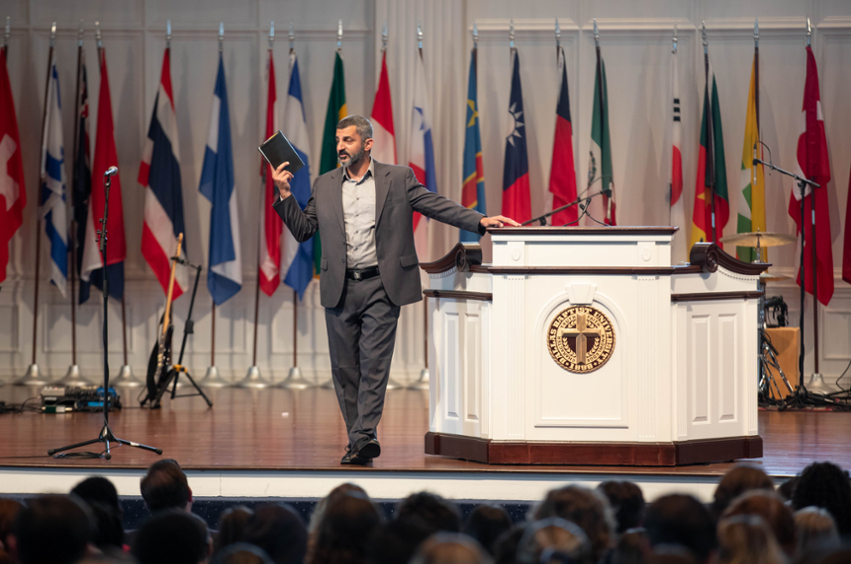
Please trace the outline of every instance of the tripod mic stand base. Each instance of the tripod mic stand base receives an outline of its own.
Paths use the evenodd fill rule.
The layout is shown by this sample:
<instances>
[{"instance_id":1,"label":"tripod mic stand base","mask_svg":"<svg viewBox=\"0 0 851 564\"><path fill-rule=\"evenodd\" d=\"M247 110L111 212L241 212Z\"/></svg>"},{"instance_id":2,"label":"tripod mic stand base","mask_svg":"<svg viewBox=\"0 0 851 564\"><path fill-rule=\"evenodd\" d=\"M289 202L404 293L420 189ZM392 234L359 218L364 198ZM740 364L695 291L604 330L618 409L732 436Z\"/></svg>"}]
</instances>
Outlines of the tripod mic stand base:
<instances>
[{"instance_id":1,"label":"tripod mic stand base","mask_svg":"<svg viewBox=\"0 0 851 564\"><path fill-rule=\"evenodd\" d=\"M70 366L65 376L53 384L54 386L69 387L81 387L94 385L92 382L82 377L78 365L75 364Z\"/></svg>"},{"instance_id":2,"label":"tripod mic stand base","mask_svg":"<svg viewBox=\"0 0 851 564\"><path fill-rule=\"evenodd\" d=\"M237 388L262 389L270 388L270 384L261 376L259 368L257 366L253 366L248 369L247 374L244 379L239 382L234 386Z\"/></svg>"},{"instance_id":3,"label":"tripod mic stand base","mask_svg":"<svg viewBox=\"0 0 851 564\"><path fill-rule=\"evenodd\" d=\"M410 385L409 384L408 389L415 390L429 390L429 371L427 368L423 368L420 373L419 379Z\"/></svg>"},{"instance_id":4,"label":"tripod mic stand base","mask_svg":"<svg viewBox=\"0 0 851 564\"><path fill-rule=\"evenodd\" d=\"M807 391L813 394L825 396L835 391L835 390L826 383L822 374L818 373L812 373L806 386Z\"/></svg>"},{"instance_id":5,"label":"tripod mic stand base","mask_svg":"<svg viewBox=\"0 0 851 564\"><path fill-rule=\"evenodd\" d=\"M114 387L127 387L134 388L143 386L143 383L133 375L131 367L129 365L125 365L120 368L118 376L110 381L110 385Z\"/></svg>"},{"instance_id":6,"label":"tripod mic stand base","mask_svg":"<svg viewBox=\"0 0 851 564\"><path fill-rule=\"evenodd\" d=\"M289 371L287 377L282 381L274 386L274 388L300 390L315 386L314 384L305 379L298 367L292 367Z\"/></svg>"},{"instance_id":7,"label":"tripod mic stand base","mask_svg":"<svg viewBox=\"0 0 851 564\"><path fill-rule=\"evenodd\" d=\"M46 378L42 377L37 364L30 364L24 376L13 382L13 385L18 386L45 386L50 383Z\"/></svg>"},{"instance_id":8,"label":"tripod mic stand base","mask_svg":"<svg viewBox=\"0 0 851 564\"><path fill-rule=\"evenodd\" d=\"M221 377L216 366L209 366L204 378L198 383L200 387L221 388L231 387L231 383Z\"/></svg>"}]
</instances>

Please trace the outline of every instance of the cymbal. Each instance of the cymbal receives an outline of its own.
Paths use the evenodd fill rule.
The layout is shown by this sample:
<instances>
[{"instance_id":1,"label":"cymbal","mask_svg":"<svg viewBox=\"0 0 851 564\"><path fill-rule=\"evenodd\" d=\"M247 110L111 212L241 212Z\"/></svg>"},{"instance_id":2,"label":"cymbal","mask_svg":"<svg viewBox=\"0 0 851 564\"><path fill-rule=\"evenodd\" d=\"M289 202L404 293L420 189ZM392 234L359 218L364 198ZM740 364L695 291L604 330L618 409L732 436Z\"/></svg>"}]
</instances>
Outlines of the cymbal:
<instances>
[{"instance_id":1,"label":"cymbal","mask_svg":"<svg viewBox=\"0 0 851 564\"><path fill-rule=\"evenodd\" d=\"M780 275L776 275L771 273L765 272L760 273L760 280L763 282L771 282L784 280L792 278L790 276Z\"/></svg>"},{"instance_id":2,"label":"cymbal","mask_svg":"<svg viewBox=\"0 0 851 564\"><path fill-rule=\"evenodd\" d=\"M766 232L749 232L747 233L742 233L721 238L721 242L733 244L743 247L757 247L757 243L761 248L765 247L780 246L797 242L797 237L780 233Z\"/></svg>"}]
</instances>

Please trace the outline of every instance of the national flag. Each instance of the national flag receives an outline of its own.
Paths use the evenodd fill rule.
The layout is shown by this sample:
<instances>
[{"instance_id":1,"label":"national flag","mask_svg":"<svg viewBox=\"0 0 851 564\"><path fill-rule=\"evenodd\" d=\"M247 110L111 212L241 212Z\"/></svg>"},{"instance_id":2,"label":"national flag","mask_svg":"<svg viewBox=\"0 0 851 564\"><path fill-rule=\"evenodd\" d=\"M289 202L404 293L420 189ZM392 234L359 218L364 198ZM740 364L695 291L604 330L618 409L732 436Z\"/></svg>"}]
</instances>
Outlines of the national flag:
<instances>
[{"instance_id":1,"label":"national flag","mask_svg":"<svg viewBox=\"0 0 851 564\"><path fill-rule=\"evenodd\" d=\"M766 224L764 171L762 165L753 165L755 147L759 148L755 154L761 158L762 152L759 144L759 129L757 107L758 86L756 82L756 76L758 61L755 53L752 68L746 114L744 143L741 164L739 212L738 211L737 233L743 233L759 231L766 232ZM763 248L760 257L755 249L750 247L737 247L737 255L740 260L751 262L758 259L765 261L767 257L767 249Z\"/></svg>"},{"instance_id":2,"label":"national flag","mask_svg":"<svg viewBox=\"0 0 851 564\"><path fill-rule=\"evenodd\" d=\"M91 176L91 160L89 126L90 117L89 110L87 76L84 48L81 44L78 48L78 68L76 102L76 136L74 161L73 165L72 196L73 217L76 225L76 262L75 266L78 277L79 285L78 295L79 303L86 301L90 294L90 286L91 282L82 280L82 269L88 224L92 177Z\"/></svg>"},{"instance_id":3,"label":"national flag","mask_svg":"<svg viewBox=\"0 0 851 564\"><path fill-rule=\"evenodd\" d=\"M672 162L670 188L670 224L681 229L674 235L672 245L672 262L688 261L688 250L686 246L688 238L683 191L683 181L681 147L681 109L677 65L677 54L674 50L672 57L672 99L673 103L672 122Z\"/></svg>"},{"instance_id":4,"label":"national flag","mask_svg":"<svg viewBox=\"0 0 851 564\"><path fill-rule=\"evenodd\" d=\"M512 73L510 97L508 110L512 120L512 130L506 138L503 181L502 215L521 223L531 219L531 209L525 122L526 118L523 114L523 106L519 56L517 50L512 51Z\"/></svg>"},{"instance_id":5,"label":"national flag","mask_svg":"<svg viewBox=\"0 0 851 564\"><path fill-rule=\"evenodd\" d=\"M290 56L290 77L287 97L285 101L284 124L290 142L305 166L298 171L290 181L291 191L303 211L311 195L310 168L308 152L309 142L303 103L300 75L296 54L293 50ZM313 239L298 243L287 228L284 232L282 267L284 274L284 283L292 288L298 293L299 299L303 299L304 293L313 276L313 260L314 244Z\"/></svg>"},{"instance_id":6,"label":"national flag","mask_svg":"<svg viewBox=\"0 0 851 564\"><path fill-rule=\"evenodd\" d=\"M598 47L597 52L593 106L590 151L588 169L588 187L585 195L593 198L587 209L586 225L597 225L594 220L609 225L616 225L616 215L610 133L605 66ZM596 196L600 190L603 195Z\"/></svg>"},{"instance_id":7,"label":"national flag","mask_svg":"<svg viewBox=\"0 0 851 564\"><path fill-rule=\"evenodd\" d=\"M0 161L4 170L0 176L0 282L5 281L9 254L9 242L22 224L23 212L26 202L26 193L20 147L20 140L17 123L15 107L6 63L6 48L3 48L0 57Z\"/></svg>"},{"instance_id":8,"label":"national flag","mask_svg":"<svg viewBox=\"0 0 851 564\"><path fill-rule=\"evenodd\" d=\"M281 239L283 226L272 206L277 196L277 189L272 178L272 168L262 156L260 169L261 181L264 186L264 201L263 210L260 216L260 241L258 274L260 289L269 296L273 295L280 282L281 268ZM276 81L273 54L271 48L269 52L268 71L267 104L264 139L269 139L278 131Z\"/></svg>"},{"instance_id":9,"label":"national flag","mask_svg":"<svg viewBox=\"0 0 851 564\"><path fill-rule=\"evenodd\" d=\"M336 144L336 127L338 122L348 115L346 100L344 67L340 49L336 51L335 58L333 80L328 102L321 149L319 173L320 175L335 169L339 166ZM321 243L320 234L316 234L313 238L314 242L314 265L316 276L320 274Z\"/></svg>"},{"instance_id":10,"label":"national flag","mask_svg":"<svg viewBox=\"0 0 851 564\"><path fill-rule=\"evenodd\" d=\"M847 218L851 218L851 175L849 175L849 186L848 195L846 203L846 219L844 233L842 267L842 277L845 282L851 284L851 221Z\"/></svg>"},{"instance_id":11,"label":"national flag","mask_svg":"<svg viewBox=\"0 0 851 564\"><path fill-rule=\"evenodd\" d=\"M466 103L465 132L465 137L463 159L463 181L461 202L463 206L487 215L480 130L479 123L479 108L477 100L477 49L473 48L471 55L470 69L468 81L468 94ZM480 241L480 234L460 229L460 241L474 243Z\"/></svg>"},{"instance_id":12,"label":"national flag","mask_svg":"<svg viewBox=\"0 0 851 564\"><path fill-rule=\"evenodd\" d=\"M227 92L222 54L220 52L210 123L201 176L199 191L211 202L209 257L207 285L215 305L221 305L241 289L242 277L239 222L234 177Z\"/></svg>"},{"instance_id":13,"label":"national flag","mask_svg":"<svg viewBox=\"0 0 851 564\"><path fill-rule=\"evenodd\" d=\"M382 56L382 64L381 71L370 118L373 128L374 145L370 155L380 163L397 165L397 158L395 134L390 87L386 61L386 51Z\"/></svg>"},{"instance_id":14,"label":"national flag","mask_svg":"<svg viewBox=\"0 0 851 564\"><path fill-rule=\"evenodd\" d=\"M815 221L816 238L815 242L817 269L815 273L818 277L817 296L819 301L825 305L829 303L834 291L834 280L829 205L827 186L831 178L823 115L820 100L817 65L811 49L808 45L806 49L807 57L807 69L802 112L802 131L798 139L796 173L819 184L821 188L815 189L815 209L813 214L811 191L811 186L807 186L804 193L804 215L805 221L801 222L801 193L798 184L793 185L788 212L797 225L797 230L799 237L802 227L806 229L803 261L805 270L805 291L813 294L813 263L812 250L813 246L811 221ZM798 270L798 285L802 275Z\"/></svg>"},{"instance_id":15,"label":"national flag","mask_svg":"<svg viewBox=\"0 0 851 564\"><path fill-rule=\"evenodd\" d=\"M105 201L104 174L110 167L118 165L115 142L110 90L104 49L99 49L100 67L100 84L97 127L92 176L92 186L87 216L82 265L81 281L89 282L102 289L104 264L99 251L96 231L101 229ZM108 277L109 295L117 299L122 299L124 287L124 261L126 257L126 250L120 173L112 176L109 200L109 213L107 223L107 241L106 271ZM88 285L81 284L81 302L88 300L88 295L83 295L84 288L88 291Z\"/></svg>"},{"instance_id":16,"label":"national flag","mask_svg":"<svg viewBox=\"0 0 851 564\"><path fill-rule=\"evenodd\" d=\"M720 240L724 228L729 218L729 202L722 128L717 86L711 64L708 73L708 79L705 86L695 197L690 244L689 248L701 240L717 243L720 247L724 247ZM708 193L714 195L715 213L715 230L712 234L712 203L706 199Z\"/></svg>"},{"instance_id":17,"label":"national flag","mask_svg":"<svg viewBox=\"0 0 851 564\"><path fill-rule=\"evenodd\" d=\"M558 101L556 109L556 123L549 186L549 191L553 194L552 209L556 209L575 201L577 196L576 174L574 160L572 138L572 123L571 118L567 74L563 47L558 46L558 64L560 84ZM578 217L578 208L574 206L553 214L551 221L552 225L559 226L575 222Z\"/></svg>"},{"instance_id":18,"label":"national flag","mask_svg":"<svg viewBox=\"0 0 851 564\"><path fill-rule=\"evenodd\" d=\"M45 115L42 141L40 167L41 189L39 215L45 220L45 232L50 243L51 281L65 297L68 274L68 233L66 199L65 168L60 95L58 73L51 49L49 81L45 103ZM14 149L7 143L5 152L10 156Z\"/></svg>"},{"instance_id":19,"label":"national flag","mask_svg":"<svg viewBox=\"0 0 851 564\"><path fill-rule=\"evenodd\" d=\"M161 285L167 295L171 269L171 258L177 251L177 237L184 232L184 249L186 242L176 120L170 71L170 48L166 48L163 61L161 77L156 96L138 177L139 184L145 189L145 206L141 248L142 253ZM181 296L188 288L186 269L178 268L175 275L175 283L173 287L173 300Z\"/></svg>"},{"instance_id":20,"label":"national flag","mask_svg":"<svg viewBox=\"0 0 851 564\"><path fill-rule=\"evenodd\" d=\"M432 129L430 118L431 111L427 93L427 86L423 58L420 51L415 64L415 76L413 105L411 121L411 136L409 156L409 166L413 171L418 181L430 191L436 193L437 189ZM420 261L429 261L428 218L424 219L418 212L414 212L413 219L415 246Z\"/></svg>"}]
</instances>

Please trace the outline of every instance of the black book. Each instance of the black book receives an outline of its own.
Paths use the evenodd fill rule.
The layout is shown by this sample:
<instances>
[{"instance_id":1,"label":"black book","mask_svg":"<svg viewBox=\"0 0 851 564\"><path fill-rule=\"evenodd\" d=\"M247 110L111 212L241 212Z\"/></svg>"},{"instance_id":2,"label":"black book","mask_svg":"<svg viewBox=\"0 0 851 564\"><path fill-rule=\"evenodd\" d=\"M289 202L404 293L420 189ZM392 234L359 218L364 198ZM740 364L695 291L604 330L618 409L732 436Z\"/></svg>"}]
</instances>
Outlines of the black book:
<instances>
[{"instance_id":1,"label":"black book","mask_svg":"<svg viewBox=\"0 0 851 564\"><path fill-rule=\"evenodd\" d=\"M258 149L269 164L275 169L286 161L290 164L284 169L294 174L305 165L293 147L280 130L258 147Z\"/></svg>"}]
</instances>

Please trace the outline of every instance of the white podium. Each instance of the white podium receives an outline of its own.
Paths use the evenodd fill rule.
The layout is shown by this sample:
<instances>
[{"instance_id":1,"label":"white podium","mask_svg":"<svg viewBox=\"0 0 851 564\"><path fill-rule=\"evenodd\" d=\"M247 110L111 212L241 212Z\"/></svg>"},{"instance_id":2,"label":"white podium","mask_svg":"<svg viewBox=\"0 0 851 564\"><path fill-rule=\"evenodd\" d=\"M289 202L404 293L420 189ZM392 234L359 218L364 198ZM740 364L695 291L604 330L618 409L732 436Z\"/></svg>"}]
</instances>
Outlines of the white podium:
<instances>
[{"instance_id":1,"label":"white podium","mask_svg":"<svg viewBox=\"0 0 851 564\"><path fill-rule=\"evenodd\" d=\"M763 456L757 421L757 324L760 272L769 266L740 262L713 244L699 243L692 250L690 264L671 266L670 249L675 227L539 228L492 229L493 264L482 265L479 245L459 245L443 259L421 266L429 274L429 309L430 423L425 453L498 464L577 464L670 466Z\"/></svg>"}]
</instances>

